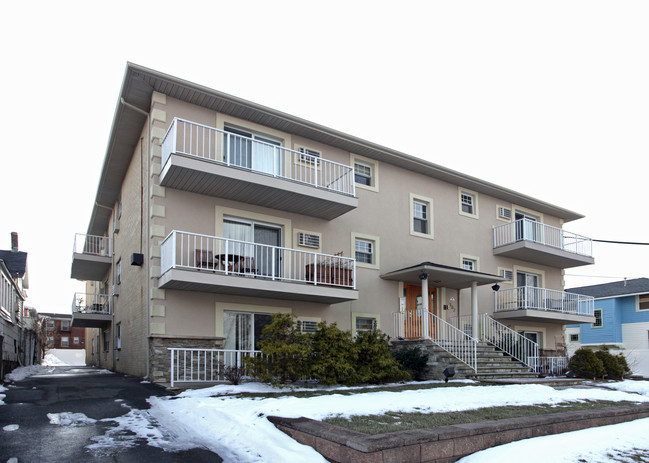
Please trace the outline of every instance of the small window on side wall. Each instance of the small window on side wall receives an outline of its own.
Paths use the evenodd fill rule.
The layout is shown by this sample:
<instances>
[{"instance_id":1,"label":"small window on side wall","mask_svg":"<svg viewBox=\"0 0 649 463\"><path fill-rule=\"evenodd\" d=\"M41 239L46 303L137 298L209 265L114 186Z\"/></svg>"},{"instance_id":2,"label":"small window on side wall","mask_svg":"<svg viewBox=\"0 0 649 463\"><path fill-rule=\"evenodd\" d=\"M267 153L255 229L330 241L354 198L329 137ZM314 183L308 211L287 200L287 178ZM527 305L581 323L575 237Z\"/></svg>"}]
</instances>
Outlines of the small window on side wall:
<instances>
[{"instance_id":1,"label":"small window on side wall","mask_svg":"<svg viewBox=\"0 0 649 463\"><path fill-rule=\"evenodd\" d=\"M478 218L478 193L464 189L458 189L459 199L459 211L460 215L466 216L474 218Z\"/></svg>"},{"instance_id":2,"label":"small window on side wall","mask_svg":"<svg viewBox=\"0 0 649 463\"><path fill-rule=\"evenodd\" d=\"M372 166L364 163L359 162L355 162L354 166L355 174L355 182L362 185L368 186L372 186Z\"/></svg>"},{"instance_id":3,"label":"small window on side wall","mask_svg":"<svg viewBox=\"0 0 649 463\"><path fill-rule=\"evenodd\" d=\"M377 327L377 323L376 318L370 317L356 317L355 329L357 333L362 332L372 332L376 331Z\"/></svg>"},{"instance_id":4,"label":"small window on side wall","mask_svg":"<svg viewBox=\"0 0 649 463\"><path fill-rule=\"evenodd\" d=\"M370 190L378 193L379 179L379 162L375 160L352 154L350 154L350 165L354 167L354 180L356 187L366 190Z\"/></svg>"},{"instance_id":5,"label":"small window on side wall","mask_svg":"<svg viewBox=\"0 0 649 463\"><path fill-rule=\"evenodd\" d=\"M374 264L374 245L373 241L357 238L355 242L355 257L358 263Z\"/></svg>"},{"instance_id":6,"label":"small window on side wall","mask_svg":"<svg viewBox=\"0 0 649 463\"><path fill-rule=\"evenodd\" d=\"M595 321L592 325L593 328L599 328L603 327L603 309L594 309L594 313Z\"/></svg>"}]
</instances>

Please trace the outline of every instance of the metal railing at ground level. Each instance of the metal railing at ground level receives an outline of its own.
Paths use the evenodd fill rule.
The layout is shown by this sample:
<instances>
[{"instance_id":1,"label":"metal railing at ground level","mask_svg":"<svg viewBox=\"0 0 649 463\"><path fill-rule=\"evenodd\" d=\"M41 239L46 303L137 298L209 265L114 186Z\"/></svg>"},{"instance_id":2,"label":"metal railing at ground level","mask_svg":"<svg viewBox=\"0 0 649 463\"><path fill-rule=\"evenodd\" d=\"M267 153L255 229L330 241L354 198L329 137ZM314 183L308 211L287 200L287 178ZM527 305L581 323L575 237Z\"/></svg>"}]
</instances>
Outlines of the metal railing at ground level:
<instances>
[{"instance_id":1,"label":"metal railing at ground level","mask_svg":"<svg viewBox=\"0 0 649 463\"><path fill-rule=\"evenodd\" d=\"M428 339L477 372L477 348L478 340L432 313L424 314L418 311L393 312L395 332L395 337L406 339Z\"/></svg>"},{"instance_id":2,"label":"metal railing at ground level","mask_svg":"<svg viewBox=\"0 0 649 463\"><path fill-rule=\"evenodd\" d=\"M177 348L167 348L170 352L170 381L172 389L178 383L214 383L226 380L225 374L227 367L245 368L245 357L256 357L262 355L261 351L255 350L209 349ZM248 375L244 371L244 376Z\"/></svg>"},{"instance_id":3,"label":"metal railing at ground level","mask_svg":"<svg viewBox=\"0 0 649 463\"><path fill-rule=\"evenodd\" d=\"M531 366L535 372L547 376L562 376L568 369L569 358L565 357L530 357Z\"/></svg>"},{"instance_id":4,"label":"metal railing at ground level","mask_svg":"<svg viewBox=\"0 0 649 463\"><path fill-rule=\"evenodd\" d=\"M334 255L299 250L179 231L172 231L161 244L161 275L173 268L192 269L201 271L206 270L228 275L263 278L274 280L295 282L355 289L355 259Z\"/></svg>"},{"instance_id":5,"label":"metal railing at ground level","mask_svg":"<svg viewBox=\"0 0 649 463\"><path fill-rule=\"evenodd\" d=\"M316 156L314 151L304 150L294 150L280 146L278 142L259 136L246 136L230 131L222 130L186 120L174 118L162 142L162 167L166 164L171 154L180 154L211 162L285 179L355 197L355 187L354 168Z\"/></svg>"},{"instance_id":6,"label":"metal railing at ground level","mask_svg":"<svg viewBox=\"0 0 649 463\"><path fill-rule=\"evenodd\" d=\"M493 319L490 315L485 313L481 315L480 324L481 339L495 346L504 352L520 361L532 369L535 365L532 360L539 357L539 345L516 331Z\"/></svg>"}]
</instances>

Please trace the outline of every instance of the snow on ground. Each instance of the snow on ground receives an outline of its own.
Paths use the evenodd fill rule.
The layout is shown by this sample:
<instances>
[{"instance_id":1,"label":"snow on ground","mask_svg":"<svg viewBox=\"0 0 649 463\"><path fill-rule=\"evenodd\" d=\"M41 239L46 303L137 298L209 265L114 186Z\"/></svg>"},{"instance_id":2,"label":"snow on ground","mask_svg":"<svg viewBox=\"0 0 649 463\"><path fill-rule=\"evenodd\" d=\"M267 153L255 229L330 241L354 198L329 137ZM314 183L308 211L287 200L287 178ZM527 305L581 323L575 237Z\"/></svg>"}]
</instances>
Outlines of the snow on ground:
<instances>
[{"instance_id":1,"label":"snow on ground","mask_svg":"<svg viewBox=\"0 0 649 463\"><path fill-rule=\"evenodd\" d=\"M325 462L323 458L309 447L298 444L276 428L265 417L269 415L321 419L331 415L348 416L356 414L379 414L387 411L444 412L507 405L557 404L574 401L597 400L649 402L649 396L624 391L599 388L570 388L559 390L541 385L472 386L452 388L438 388L396 392L368 392L346 396L337 394L306 398L288 396L268 398L240 398L223 396L238 391L264 392L269 390L267 386L256 384L239 386L218 386L211 388L185 392L176 397L153 397L148 400L152 406L149 412L163 426L175 430L178 439L207 447L224 457L225 461L248 462ZM485 459L472 461L488 462L497 460ZM614 445L622 445L617 441L609 440ZM649 441L645 447L649 451Z\"/></svg>"},{"instance_id":2,"label":"snow on ground","mask_svg":"<svg viewBox=\"0 0 649 463\"><path fill-rule=\"evenodd\" d=\"M51 366L86 366L86 354L84 349L49 349L47 352L41 364Z\"/></svg>"}]
</instances>

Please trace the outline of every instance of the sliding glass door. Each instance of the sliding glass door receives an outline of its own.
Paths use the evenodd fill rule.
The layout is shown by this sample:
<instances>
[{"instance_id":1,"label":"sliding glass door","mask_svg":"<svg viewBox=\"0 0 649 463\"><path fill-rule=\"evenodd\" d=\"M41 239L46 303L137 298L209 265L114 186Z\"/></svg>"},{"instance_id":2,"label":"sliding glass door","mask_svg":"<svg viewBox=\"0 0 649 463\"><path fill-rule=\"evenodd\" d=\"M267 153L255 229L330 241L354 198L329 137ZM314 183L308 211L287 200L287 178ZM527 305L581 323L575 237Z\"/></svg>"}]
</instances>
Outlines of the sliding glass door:
<instances>
[{"instance_id":1,"label":"sliding glass door","mask_svg":"<svg viewBox=\"0 0 649 463\"><path fill-rule=\"evenodd\" d=\"M275 140L238 129L227 127L225 129L225 161L229 164L248 169L273 175L279 175L281 171L281 143Z\"/></svg>"}]
</instances>

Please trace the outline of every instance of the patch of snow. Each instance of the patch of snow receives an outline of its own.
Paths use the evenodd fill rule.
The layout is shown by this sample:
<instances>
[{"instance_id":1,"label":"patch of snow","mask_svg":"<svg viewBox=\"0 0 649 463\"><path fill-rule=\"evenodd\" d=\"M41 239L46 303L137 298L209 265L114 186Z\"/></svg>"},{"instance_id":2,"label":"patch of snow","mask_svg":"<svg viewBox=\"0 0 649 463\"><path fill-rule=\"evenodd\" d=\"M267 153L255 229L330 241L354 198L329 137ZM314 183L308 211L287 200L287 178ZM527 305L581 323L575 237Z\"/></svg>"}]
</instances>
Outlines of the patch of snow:
<instances>
[{"instance_id":1,"label":"patch of snow","mask_svg":"<svg viewBox=\"0 0 649 463\"><path fill-rule=\"evenodd\" d=\"M304 417L320 420L329 416L345 416L385 413L389 411L409 412L418 411L426 413L456 411L496 406L545 404L556 405L567 402L594 400L649 402L649 397L623 391L598 388L571 388L556 390L548 386L532 384L526 385L483 386L423 389L397 392L381 391L348 395L336 394L306 398L287 396L266 398L241 398L223 395L241 392L269 392L278 390L262 384L248 383L240 386L221 386L200 390L188 390L175 397L150 397L150 413L164 428L173 429L179 440L208 448L222 456L227 461L254 462L325 462L324 458L310 447L301 445L276 428L265 418L270 415L286 417Z\"/></svg>"},{"instance_id":2,"label":"patch of snow","mask_svg":"<svg viewBox=\"0 0 649 463\"><path fill-rule=\"evenodd\" d=\"M631 458L623 458L642 452L644 456L649 449L649 417L638 420L619 424L586 429L572 432L540 437L518 441L484 450L463 458L458 462L465 463L499 463L505 461L524 461L528 463L572 463L577 462L600 463L607 463L615 461L639 461Z\"/></svg>"},{"instance_id":3,"label":"patch of snow","mask_svg":"<svg viewBox=\"0 0 649 463\"><path fill-rule=\"evenodd\" d=\"M49 349L41 363L42 365L53 366L86 366L86 354L84 349Z\"/></svg>"},{"instance_id":4,"label":"patch of snow","mask_svg":"<svg viewBox=\"0 0 649 463\"><path fill-rule=\"evenodd\" d=\"M50 424L73 427L78 427L91 425L96 423L96 420L88 417L82 413L63 412L59 413L48 413L47 416L50 421Z\"/></svg>"},{"instance_id":5,"label":"patch of snow","mask_svg":"<svg viewBox=\"0 0 649 463\"><path fill-rule=\"evenodd\" d=\"M20 381L30 376L51 373L55 371L54 367L49 366L33 365L32 366L20 367L15 369L10 373L5 376L5 380L8 380L13 382Z\"/></svg>"},{"instance_id":6,"label":"patch of snow","mask_svg":"<svg viewBox=\"0 0 649 463\"><path fill-rule=\"evenodd\" d=\"M15 431L19 429L19 425L17 424L10 424L12 425L7 425L3 427L3 430L9 432Z\"/></svg>"}]
</instances>

